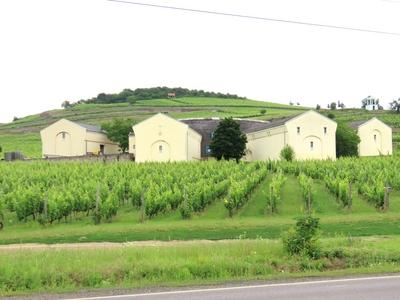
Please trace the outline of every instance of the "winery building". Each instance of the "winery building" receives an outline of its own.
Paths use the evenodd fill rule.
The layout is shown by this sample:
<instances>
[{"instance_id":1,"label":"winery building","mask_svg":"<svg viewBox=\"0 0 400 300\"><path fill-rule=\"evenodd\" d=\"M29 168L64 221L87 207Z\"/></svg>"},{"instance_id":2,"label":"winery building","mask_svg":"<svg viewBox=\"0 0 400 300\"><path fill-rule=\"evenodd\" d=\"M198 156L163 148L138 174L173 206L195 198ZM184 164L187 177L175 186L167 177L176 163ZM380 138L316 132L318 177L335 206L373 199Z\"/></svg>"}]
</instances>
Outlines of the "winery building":
<instances>
[{"instance_id":1,"label":"winery building","mask_svg":"<svg viewBox=\"0 0 400 300\"><path fill-rule=\"evenodd\" d=\"M360 138L360 142L358 148L359 156L372 156L387 155L391 155L393 151L392 142L392 128L376 118L371 119L366 121L359 121L350 123L350 126L357 131L357 133Z\"/></svg>"},{"instance_id":2,"label":"winery building","mask_svg":"<svg viewBox=\"0 0 400 300\"><path fill-rule=\"evenodd\" d=\"M61 157L82 156L90 154L116 154L120 152L118 144L109 140L107 136L100 126L90 125L71 121L64 119L62 119L44 129L40 132L42 143L42 153L43 157Z\"/></svg>"},{"instance_id":3,"label":"winery building","mask_svg":"<svg viewBox=\"0 0 400 300\"><path fill-rule=\"evenodd\" d=\"M247 120L237 119L241 129L246 135L248 140L245 160L249 161L273 159L279 159L279 154L285 145L290 145L294 150L297 159L336 159L336 151L335 136L337 123L314 111L309 111L292 117L270 121ZM202 119L187 119L177 120L160 113L134 126L133 132L130 136L129 151L135 155L136 162L157 161L190 161L204 159L210 157L210 145L213 134L220 120L216 118Z\"/></svg>"}]
</instances>

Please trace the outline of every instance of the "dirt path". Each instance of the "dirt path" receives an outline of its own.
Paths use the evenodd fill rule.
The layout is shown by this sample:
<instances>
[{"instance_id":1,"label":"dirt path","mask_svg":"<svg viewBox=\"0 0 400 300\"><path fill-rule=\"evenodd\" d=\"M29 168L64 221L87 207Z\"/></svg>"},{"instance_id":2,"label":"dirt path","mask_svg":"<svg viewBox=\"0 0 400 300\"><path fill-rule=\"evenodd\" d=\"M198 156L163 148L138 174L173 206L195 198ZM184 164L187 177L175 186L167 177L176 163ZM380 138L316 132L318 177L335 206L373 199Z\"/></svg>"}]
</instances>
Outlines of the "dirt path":
<instances>
[{"instance_id":1,"label":"dirt path","mask_svg":"<svg viewBox=\"0 0 400 300\"><path fill-rule=\"evenodd\" d=\"M8 251L31 250L59 250L70 249L74 250L87 249L114 249L130 247L164 247L180 245L204 244L223 243L232 243L238 240L220 240L216 241L206 240L178 241L140 241L121 243L102 242L96 243L97 242L89 243L76 243L54 244L37 244L33 243L29 244L20 244L0 245L0 251Z\"/></svg>"}]
</instances>

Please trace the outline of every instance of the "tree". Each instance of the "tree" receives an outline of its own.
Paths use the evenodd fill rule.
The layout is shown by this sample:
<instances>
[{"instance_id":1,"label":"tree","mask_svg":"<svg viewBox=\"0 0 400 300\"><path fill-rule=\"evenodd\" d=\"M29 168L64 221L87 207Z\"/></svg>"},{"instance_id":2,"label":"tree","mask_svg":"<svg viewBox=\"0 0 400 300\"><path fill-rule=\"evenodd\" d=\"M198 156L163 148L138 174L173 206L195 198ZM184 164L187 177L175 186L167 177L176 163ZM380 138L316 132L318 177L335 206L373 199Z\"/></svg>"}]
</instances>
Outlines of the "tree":
<instances>
[{"instance_id":1,"label":"tree","mask_svg":"<svg viewBox=\"0 0 400 300\"><path fill-rule=\"evenodd\" d=\"M336 110L337 106L336 102L332 102L330 105L330 109L332 110Z\"/></svg>"},{"instance_id":2,"label":"tree","mask_svg":"<svg viewBox=\"0 0 400 300\"><path fill-rule=\"evenodd\" d=\"M67 101L65 101L61 104L62 108L66 109L67 108L71 107L71 103L70 102L66 100Z\"/></svg>"},{"instance_id":3,"label":"tree","mask_svg":"<svg viewBox=\"0 0 400 300\"><path fill-rule=\"evenodd\" d=\"M396 113L400 113L400 98L397 100L393 100L390 104L391 110L395 111Z\"/></svg>"},{"instance_id":4,"label":"tree","mask_svg":"<svg viewBox=\"0 0 400 300\"><path fill-rule=\"evenodd\" d=\"M106 131L107 137L111 140L118 143L122 151L123 152L127 152L126 151L129 147L129 135L132 131L132 126L133 126L135 122L133 120L129 119L114 119L110 122L102 124L102 129Z\"/></svg>"},{"instance_id":5,"label":"tree","mask_svg":"<svg viewBox=\"0 0 400 300\"><path fill-rule=\"evenodd\" d=\"M227 160L234 159L238 162L245 154L247 139L246 135L241 131L239 123L235 121L231 118L226 118L220 121L215 131L210 145L211 153L217 160L221 160L223 158Z\"/></svg>"},{"instance_id":6,"label":"tree","mask_svg":"<svg viewBox=\"0 0 400 300\"><path fill-rule=\"evenodd\" d=\"M360 143L360 139L356 132L347 125L343 123L338 123L338 126L336 132L336 153L337 157L352 156L358 156L358 144Z\"/></svg>"},{"instance_id":7,"label":"tree","mask_svg":"<svg viewBox=\"0 0 400 300\"><path fill-rule=\"evenodd\" d=\"M318 103L316 106L316 110L320 110L321 108L321 107Z\"/></svg>"},{"instance_id":8,"label":"tree","mask_svg":"<svg viewBox=\"0 0 400 300\"><path fill-rule=\"evenodd\" d=\"M280 154L280 158L283 160L289 161L289 162L293 161L295 157L295 153L293 148L291 146L287 145L281 150Z\"/></svg>"},{"instance_id":9,"label":"tree","mask_svg":"<svg viewBox=\"0 0 400 300\"><path fill-rule=\"evenodd\" d=\"M261 109L260 112L262 115L265 115L267 111L265 110L267 109Z\"/></svg>"},{"instance_id":10,"label":"tree","mask_svg":"<svg viewBox=\"0 0 400 300\"><path fill-rule=\"evenodd\" d=\"M329 112L327 116L329 119L333 119L331 120L335 119L335 115L334 114L330 112L330 114Z\"/></svg>"}]
</instances>

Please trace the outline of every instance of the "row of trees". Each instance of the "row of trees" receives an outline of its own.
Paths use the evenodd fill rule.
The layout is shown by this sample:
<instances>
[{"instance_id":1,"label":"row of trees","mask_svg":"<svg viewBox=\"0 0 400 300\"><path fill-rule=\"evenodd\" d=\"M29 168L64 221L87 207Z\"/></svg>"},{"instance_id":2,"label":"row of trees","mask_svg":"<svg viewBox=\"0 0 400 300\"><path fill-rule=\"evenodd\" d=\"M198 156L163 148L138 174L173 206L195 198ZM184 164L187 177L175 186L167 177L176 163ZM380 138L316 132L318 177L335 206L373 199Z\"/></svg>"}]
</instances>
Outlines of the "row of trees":
<instances>
[{"instance_id":1,"label":"row of trees","mask_svg":"<svg viewBox=\"0 0 400 300\"><path fill-rule=\"evenodd\" d=\"M103 93L98 94L97 96L89 99L84 99L80 100L75 103L72 103L68 101L64 101L62 104L62 108L68 108L73 106L77 104L83 104L88 103L99 104L122 103L128 102L133 103L138 100L161 99L167 98L169 94L173 94L175 98L184 97L207 97L218 98L241 99L245 99L245 97L240 97L235 94L210 92L202 90L193 90L179 87L175 88L163 87L155 87L151 88L139 88L134 90L128 89L124 89L122 92L109 94Z\"/></svg>"}]
</instances>

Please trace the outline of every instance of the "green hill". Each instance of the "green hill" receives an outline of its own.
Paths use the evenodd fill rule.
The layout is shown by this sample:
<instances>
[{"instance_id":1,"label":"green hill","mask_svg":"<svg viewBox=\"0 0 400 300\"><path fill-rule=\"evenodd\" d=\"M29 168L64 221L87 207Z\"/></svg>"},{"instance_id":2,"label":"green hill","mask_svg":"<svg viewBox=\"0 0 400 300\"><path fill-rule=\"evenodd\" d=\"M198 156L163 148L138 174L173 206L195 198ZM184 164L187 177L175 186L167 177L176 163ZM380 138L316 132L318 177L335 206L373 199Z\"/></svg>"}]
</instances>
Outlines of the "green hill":
<instances>
[{"instance_id":1,"label":"green hill","mask_svg":"<svg viewBox=\"0 0 400 300\"><path fill-rule=\"evenodd\" d=\"M138 122L145 119L158 112L164 112L175 118L233 117L238 118L249 118L267 120L280 117L284 117L299 113L310 108L237 98L182 97L171 99L159 99L137 100L132 103L119 103L109 104L87 103L77 104L69 108L53 110L25 117L8 124L0 124L0 145L4 151L20 151L29 157L41 157L41 151L40 130L62 118L92 124L100 124L114 118L131 118ZM358 109L351 110L340 110L334 111L337 120L351 121L367 119L376 116L396 129L400 127L400 117L392 112L384 111L370 112ZM400 141L400 137L395 133L394 138L395 142ZM266 113L261 112L266 109Z\"/></svg>"}]
</instances>

